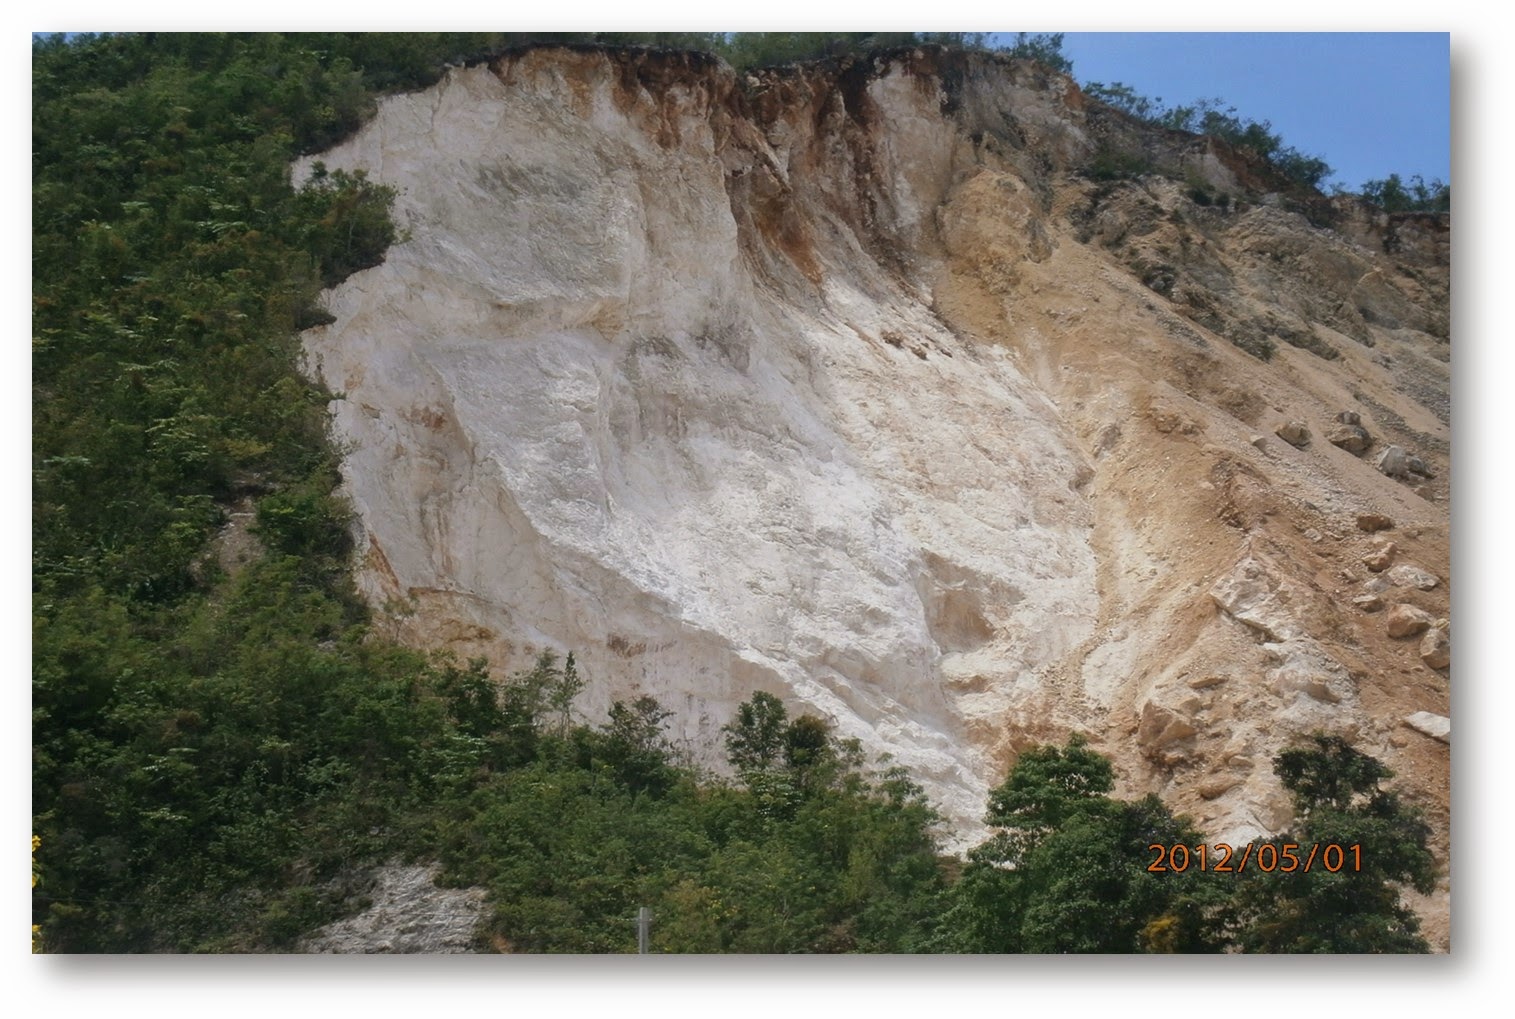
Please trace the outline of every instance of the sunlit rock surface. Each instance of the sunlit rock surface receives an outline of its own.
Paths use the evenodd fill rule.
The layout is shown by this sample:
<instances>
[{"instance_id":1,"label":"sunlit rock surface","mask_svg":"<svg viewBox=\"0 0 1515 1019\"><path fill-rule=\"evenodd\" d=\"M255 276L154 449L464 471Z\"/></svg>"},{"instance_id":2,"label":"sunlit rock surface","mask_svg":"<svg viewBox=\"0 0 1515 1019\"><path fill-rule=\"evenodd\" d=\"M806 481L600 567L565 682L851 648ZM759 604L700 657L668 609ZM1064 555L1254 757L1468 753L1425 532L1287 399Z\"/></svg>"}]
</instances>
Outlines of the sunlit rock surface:
<instances>
[{"instance_id":1,"label":"sunlit rock surface","mask_svg":"<svg viewBox=\"0 0 1515 1019\"><path fill-rule=\"evenodd\" d=\"M986 795L1022 747L1083 730L1116 762L1124 793L1157 792L1219 842L1275 832L1291 815L1269 761L1297 733L1337 731L1396 769L1401 790L1430 813L1446 854L1447 749L1400 724L1414 711L1449 716L1448 680L1351 600L1373 593L1359 514L1383 515L1402 557L1449 577L1450 389L1446 217L1386 217L1341 200L1303 206L1267 189L1266 169L1218 143L1166 134L1143 141L1167 175L1101 182L1081 172L1104 146L1148 130L1084 99L1071 81L1030 64L925 51L744 75L692 55L543 47L450 73L432 90L388 99L361 133L319 159L396 186L405 242L327 295L334 322L305 334L310 367L334 393L333 421L362 535L361 585L390 633L424 646L488 655L499 673L526 666L542 649L574 653L590 685L576 707L597 722L614 699L649 693L675 712L675 736L707 763L720 761L719 728L754 690L774 692L907 767L950 821L956 846L977 839ZM1288 423L1327 436L1347 411L1372 439L1363 451L1272 439ZM1450 615L1445 585L1392 592L1439 619ZM1373 459L1395 444L1431 473L1386 477ZM1445 893L1425 904L1433 940L1445 936Z\"/></svg>"}]
</instances>

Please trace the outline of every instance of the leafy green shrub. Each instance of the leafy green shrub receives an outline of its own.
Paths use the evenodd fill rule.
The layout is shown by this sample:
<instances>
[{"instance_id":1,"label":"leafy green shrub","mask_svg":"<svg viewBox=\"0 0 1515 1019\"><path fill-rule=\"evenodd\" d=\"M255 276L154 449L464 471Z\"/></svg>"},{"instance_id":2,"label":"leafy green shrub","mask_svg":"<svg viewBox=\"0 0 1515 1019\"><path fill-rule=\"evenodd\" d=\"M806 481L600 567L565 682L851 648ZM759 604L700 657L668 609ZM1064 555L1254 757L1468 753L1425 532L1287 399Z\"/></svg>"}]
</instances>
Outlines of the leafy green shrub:
<instances>
[{"instance_id":1,"label":"leafy green shrub","mask_svg":"<svg viewBox=\"0 0 1515 1019\"><path fill-rule=\"evenodd\" d=\"M1154 122L1163 108L1161 98L1151 98L1142 95L1120 81L1109 84L1101 82L1086 82L1081 87L1082 92L1087 96L1123 112L1140 120Z\"/></svg>"},{"instance_id":2,"label":"leafy green shrub","mask_svg":"<svg viewBox=\"0 0 1515 1019\"><path fill-rule=\"evenodd\" d=\"M390 214L395 193L392 187L371 183L363 170L328 172L324 164L316 162L310 179L299 194L301 218L309 224L303 238L305 246L317 258L323 283L330 288L356 271L378 265L398 235Z\"/></svg>"},{"instance_id":3,"label":"leafy green shrub","mask_svg":"<svg viewBox=\"0 0 1515 1019\"><path fill-rule=\"evenodd\" d=\"M1316 188L1333 173L1332 168L1322 159L1304 154L1292 146L1286 146L1268 121L1256 121L1238 116L1236 108L1219 98L1200 99L1188 104L1168 105L1163 99L1144 96L1122 83L1089 82L1082 86L1084 94L1153 126L1217 138L1239 148L1249 149L1265 160L1281 175L1303 187Z\"/></svg>"},{"instance_id":4,"label":"leafy green shrub","mask_svg":"<svg viewBox=\"0 0 1515 1019\"><path fill-rule=\"evenodd\" d=\"M1052 70L1071 75L1073 70L1073 63L1062 51L1064 33L1033 33L1018 32L1015 41L1005 49L1013 57L1036 60Z\"/></svg>"},{"instance_id":5,"label":"leafy green shrub","mask_svg":"<svg viewBox=\"0 0 1515 1019\"><path fill-rule=\"evenodd\" d=\"M1091 178L1101 181L1110 181L1136 179L1154 172L1156 168L1154 163L1143 153L1120 149L1109 146L1101 146L1096 151L1086 171Z\"/></svg>"},{"instance_id":6,"label":"leafy green shrub","mask_svg":"<svg viewBox=\"0 0 1515 1019\"><path fill-rule=\"evenodd\" d=\"M331 492L331 482L318 474L316 478L265 497L258 502L255 531L270 547L283 554L299 557L341 559L351 551L350 522L351 512L345 501Z\"/></svg>"}]
</instances>

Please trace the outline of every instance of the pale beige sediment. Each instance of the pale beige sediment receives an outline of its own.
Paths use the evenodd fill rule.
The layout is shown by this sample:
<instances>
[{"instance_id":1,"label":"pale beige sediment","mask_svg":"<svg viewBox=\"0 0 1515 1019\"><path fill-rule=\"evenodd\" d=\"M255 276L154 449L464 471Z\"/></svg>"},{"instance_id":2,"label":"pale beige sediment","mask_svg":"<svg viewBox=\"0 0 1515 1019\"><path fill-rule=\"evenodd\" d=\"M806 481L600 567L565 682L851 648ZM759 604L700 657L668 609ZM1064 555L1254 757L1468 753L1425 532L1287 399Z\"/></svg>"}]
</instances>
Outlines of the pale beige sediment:
<instances>
[{"instance_id":1,"label":"pale beige sediment","mask_svg":"<svg viewBox=\"0 0 1515 1019\"><path fill-rule=\"evenodd\" d=\"M590 684L578 708L598 721L612 700L649 692L674 711L678 737L710 760L733 707L759 689L780 694L911 769L966 842L976 837L986 795L1022 746L1084 730L1116 761L1125 793L1156 791L1220 842L1274 832L1290 815L1269 759L1296 734L1319 729L1345 734L1396 769L1403 792L1428 810L1446 858L1448 747L1401 724L1413 712L1449 716L1448 680L1352 602L1372 579L1359 513L1387 516L1399 558L1449 578L1445 240L1430 224L1389 224L1354 208L1335 232L1271 203L1200 207L1183 184L1159 177L1108 185L1079 176L1100 131L1071 82L1028 65L974 59L948 76L930 54L895 57L860 75L820 70L753 75L657 58L545 49L462 70L426 92L389 98L359 135L319 158L399 187L398 214L411 239L328 295L335 323L306 333L310 366L338 395L332 415L367 555L359 580L394 635L520 668L542 649L574 652ZM1299 449L1272 436L1289 421L1325 437L1340 410L1357 411L1376 445L1360 457L1318 438ZM1213 332L1273 329L1338 351L1335 361L1283 343L1266 364ZM1378 473L1371 459L1388 442L1422 456L1436 476L1409 484ZM1234 190L1245 167L1199 149L1179 155L1207 187ZM1391 598L1448 617L1448 586L1393 588ZM1419 904L1445 944L1446 889Z\"/></svg>"}]
</instances>

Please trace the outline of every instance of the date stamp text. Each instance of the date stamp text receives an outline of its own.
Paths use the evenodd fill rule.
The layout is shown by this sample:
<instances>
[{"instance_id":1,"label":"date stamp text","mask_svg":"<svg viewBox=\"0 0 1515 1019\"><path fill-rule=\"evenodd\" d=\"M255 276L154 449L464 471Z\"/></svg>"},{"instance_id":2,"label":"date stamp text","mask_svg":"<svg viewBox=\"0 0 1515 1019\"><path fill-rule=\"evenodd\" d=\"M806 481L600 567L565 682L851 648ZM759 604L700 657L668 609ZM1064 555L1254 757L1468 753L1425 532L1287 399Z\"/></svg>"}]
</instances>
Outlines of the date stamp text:
<instances>
[{"instance_id":1,"label":"date stamp text","mask_svg":"<svg viewBox=\"0 0 1515 1019\"><path fill-rule=\"evenodd\" d=\"M1203 872L1243 874L1248 867L1266 873L1309 873L1318 866L1330 873L1359 873L1362 868L1362 848L1361 844L1313 843L1306 845L1291 843L1277 844L1266 842L1234 847L1226 843L1186 845L1153 843L1146 848L1156 855L1146 870L1155 873L1173 872L1180 873L1193 869Z\"/></svg>"}]
</instances>

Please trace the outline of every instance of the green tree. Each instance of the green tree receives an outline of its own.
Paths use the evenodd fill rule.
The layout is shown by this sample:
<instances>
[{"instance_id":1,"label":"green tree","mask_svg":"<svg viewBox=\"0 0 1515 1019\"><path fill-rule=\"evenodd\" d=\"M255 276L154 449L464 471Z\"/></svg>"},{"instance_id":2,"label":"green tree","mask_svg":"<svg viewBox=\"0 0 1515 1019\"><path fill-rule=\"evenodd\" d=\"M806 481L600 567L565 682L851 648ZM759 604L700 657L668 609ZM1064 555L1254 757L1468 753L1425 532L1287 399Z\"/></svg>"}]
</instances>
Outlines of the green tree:
<instances>
[{"instance_id":1,"label":"green tree","mask_svg":"<svg viewBox=\"0 0 1515 1019\"><path fill-rule=\"evenodd\" d=\"M572 710L573 702L586 686L584 679L579 675L573 652L569 652L560 675L548 687L546 693L547 707L558 716L556 735L561 739L567 734L572 718Z\"/></svg>"},{"instance_id":2,"label":"green tree","mask_svg":"<svg viewBox=\"0 0 1515 1019\"><path fill-rule=\"evenodd\" d=\"M1389 212L1421 211L1426 212L1450 212L1450 187L1437 178L1427 183L1419 173L1412 176L1407 183L1399 174L1390 174L1388 178L1366 181L1360 189L1361 197Z\"/></svg>"},{"instance_id":3,"label":"green tree","mask_svg":"<svg viewBox=\"0 0 1515 1019\"><path fill-rule=\"evenodd\" d=\"M487 659L477 658L469 661L465 669L460 669L450 662L445 665L437 682L437 691L446 701L451 719L458 728L468 735L484 740L499 733L506 723L506 716L500 705L498 689L487 673Z\"/></svg>"},{"instance_id":4,"label":"green tree","mask_svg":"<svg viewBox=\"0 0 1515 1019\"><path fill-rule=\"evenodd\" d=\"M781 700L772 694L758 691L749 700L739 705L734 720L722 728L729 762L741 775L770 770L781 761L785 747L785 732L787 725L787 712Z\"/></svg>"},{"instance_id":5,"label":"green tree","mask_svg":"<svg viewBox=\"0 0 1515 1019\"><path fill-rule=\"evenodd\" d=\"M1014 42L1006 48L1012 56L1035 60L1056 71L1072 75L1073 64L1062 51L1064 33L1034 33L1018 32Z\"/></svg>"},{"instance_id":6,"label":"green tree","mask_svg":"<svg viewBox=\"0 0 1515 1019\"><path fill-rule=\"evenodd\" d=\"M1006 865L1018 867L1032 848L1078 813L1102 810L1107 802L1105 795L1113 786L1113 772L1109 760L1088 748L1085 736L1073 733L1064 747L1049 745L1029 748L1018 757L1015 766L1002 784L990 793L986 822L1000 831L992 850Z\"/></svg>"},{"instance_id":7,"label":"green tree","mask_svg":"<svg viewBox=\"0 0 1515 1019\"><path fill-rule=\"evenodd\" d=\"M644 695L627 704L620 701L614 702L609 712L609 723L601 730L603 738L598 756L608 764L615 778L633 793L646 793L656 797L665 794L675 781L675 772L670 761L671 746L664 732L665 721L673 714L661 706L654 698Z\"/></svg>"},{"instance_id":8,"label":"green tree","mask_svg":"<svg viewBox=\"0 0 1515 1019\"><path fill-rule=\"evenodd\" d=\"M1216 896L1200 872L1152 873L1150 845L1196 844L1201 838L1186 820L1174 817L1153 795L1132 803L1108 797L1114 779L1109 760L1089 749L1086 740L1075 733L1063 747L1047 745L1023 751L1006 780L992 792L986 821L998 831L971 851L959 883L952 889L930 949L962 952L1060 952L1215 951L1221 946Z\"/></svg>"},{"instance_id":9,"label":"green tree","mask_svg":"<svg viewBox=\"0 0 1515 1019\"><path fill-rule=\"evenodd\" d=\"M1238 943L1245 951L1279 953L1400 953L1428 951L1416 916L1400 899L1399 888L1406 885L1426 894L1434 889L1437 871L1428 845L1430 830L1419 811L1402 803L1397 794L1379 786L1394 774L1380 762L1354 748L1341 737L1316 734L1306 743L1280 754L1273 768L1295 800L1295 822L1288 833L1268 841L1282 854L1288 846L1302 862L1321 846L1308 873L1302 864L1289 873L1252 871L1238 889ZM1341 846L1341 866L1335 874L1326 865L1325 846Z\"/></svg>"},{"instance_id":10,"label":"green tree","mask_svg":"<svg viewBox=\"0 0 1515 1019\"><path fill-rule=\"evenodd\" d=\"M833 756L831 730L828 723L813 715L803 715L786 725L783 736L784 766L804 784L808 784L809 777L820 773Z\"/></svg>"}]
</instances>

